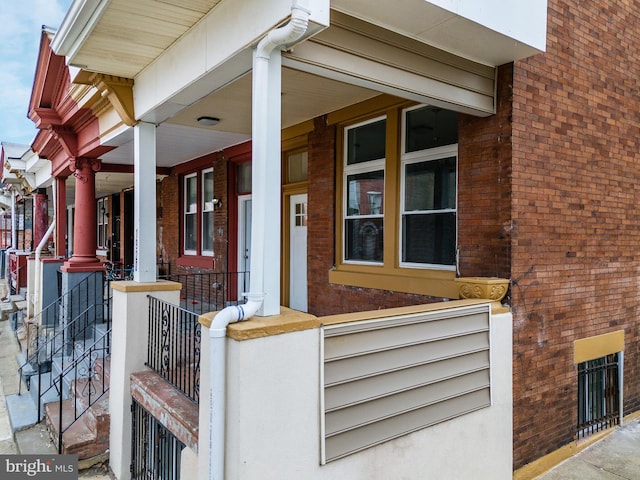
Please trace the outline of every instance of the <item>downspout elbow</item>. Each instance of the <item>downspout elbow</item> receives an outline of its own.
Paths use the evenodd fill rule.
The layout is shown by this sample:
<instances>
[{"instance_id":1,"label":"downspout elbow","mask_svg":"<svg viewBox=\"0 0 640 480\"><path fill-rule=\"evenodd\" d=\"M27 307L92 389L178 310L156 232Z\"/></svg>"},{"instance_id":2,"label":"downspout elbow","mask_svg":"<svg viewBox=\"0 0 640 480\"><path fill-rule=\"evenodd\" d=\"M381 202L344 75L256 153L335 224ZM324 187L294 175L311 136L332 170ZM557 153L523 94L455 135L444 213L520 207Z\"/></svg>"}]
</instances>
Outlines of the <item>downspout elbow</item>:
<instances>
[{"instance_id":1,"label":"downspout elbow","mask_svg":"<svg viewBox=\"0 0 640 480\"><path fill-rule=\"evenodd\" d=\"M264 297L264 293L254 294L250 293L246 295L248 299L247 303L241 305L231 306L225 308L216 314L211 323L209 330L209 337L212 338L226 337L226 328L231 323L248 320L257 312L262 305Z\"/></svg>"},{"instance_id":2,"label":"downspout elbow","mask_svg":"<svg viewBox=\"0 0 640 480\"><path fill-rule=\"evenodd\" d=\"M296 4L292 7L290 21L285 25L272 31L258 43L256 51L256 58L268 59L271 53L275 48L292 43L301 38L307 30L309 22L310 11L302 6Z\"/></svg>"}]
</instances>

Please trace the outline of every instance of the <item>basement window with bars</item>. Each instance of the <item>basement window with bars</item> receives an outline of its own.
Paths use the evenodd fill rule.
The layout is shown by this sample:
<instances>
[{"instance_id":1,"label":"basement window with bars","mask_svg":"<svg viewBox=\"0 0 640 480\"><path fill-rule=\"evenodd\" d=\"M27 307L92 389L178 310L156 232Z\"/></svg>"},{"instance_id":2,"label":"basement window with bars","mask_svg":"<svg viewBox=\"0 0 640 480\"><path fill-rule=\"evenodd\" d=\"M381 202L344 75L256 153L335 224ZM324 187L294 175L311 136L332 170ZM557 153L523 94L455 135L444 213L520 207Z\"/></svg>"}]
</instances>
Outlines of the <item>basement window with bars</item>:
<instances>
[{"instance_id":1,"label":"basement window with bars","mask_svg":"<svg viewBox=\"0 0 640 480\"><path fill-rule=\"evenodd\" d=\"M621 413L620 408L620 385L621 381L620 374L621 370L620 365L621 353L619 352L578 364L578 410L577 433L578 438L583 437L591 433L610 427L619 423Z\"/></svg>"}]
</instances>

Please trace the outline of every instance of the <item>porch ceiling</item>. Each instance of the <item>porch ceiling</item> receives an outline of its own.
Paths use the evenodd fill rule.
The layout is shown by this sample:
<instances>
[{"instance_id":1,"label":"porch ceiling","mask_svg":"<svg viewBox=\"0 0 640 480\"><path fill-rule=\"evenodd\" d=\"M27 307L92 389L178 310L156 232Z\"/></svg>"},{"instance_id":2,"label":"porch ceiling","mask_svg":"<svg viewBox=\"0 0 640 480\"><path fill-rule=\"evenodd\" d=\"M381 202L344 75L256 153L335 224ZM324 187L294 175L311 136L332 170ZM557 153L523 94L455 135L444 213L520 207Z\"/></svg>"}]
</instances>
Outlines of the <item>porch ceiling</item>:
<instances>
[{"instance_id":1,"label":"porch ceiling","mask_svg":"<svg viewBox=\"0 0 640 480\"><path fill-rule=\"evenodd\" d=\"M161 167L170 167L251 139L251 86L252 78L250 73L187 108L157 127L157 165ZM285 128L347 106L376 96L379 92L320 77L284 67L282 81L282 127ZM107 163L133 165L133 130L129 129L107 143L117 147L100 158ZM220 119L220 123L212 127L202 127L196 122L199 116L212 116Z\"/></svg>"}]
</instances>

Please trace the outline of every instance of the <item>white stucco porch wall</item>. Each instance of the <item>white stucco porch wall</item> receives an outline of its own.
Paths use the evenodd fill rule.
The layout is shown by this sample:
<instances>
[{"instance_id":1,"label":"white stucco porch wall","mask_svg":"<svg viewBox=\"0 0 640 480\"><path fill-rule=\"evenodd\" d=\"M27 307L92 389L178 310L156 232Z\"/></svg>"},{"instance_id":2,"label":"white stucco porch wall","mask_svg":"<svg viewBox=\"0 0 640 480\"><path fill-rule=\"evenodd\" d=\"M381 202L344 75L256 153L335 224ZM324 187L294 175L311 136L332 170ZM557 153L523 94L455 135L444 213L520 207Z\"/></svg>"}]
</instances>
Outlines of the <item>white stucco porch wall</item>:
<instances>
[{"instance_id":1,"label":"white stucco porch wall","mask_svg":"<svg viewBox=\"0 0 640 480\"><path fill-rule=\"evenodd\" d=\"M127 480L132 477L129 468L131 461L131 409L132 399L130 389L130 377L132 373L146 370L145 363L147 355L147 340L149 336L148 318L149 306L148 294L159 299L176 305L180 304L180 283L166 281L149 283L141 283L130 281L112 282L113 293L112 324L112 349L111 353L109 411L110 415L110 451L109 462L111 469L118 480Z\"/></svg>"},{"instance_id":2,"label":"white stucco porch wall","mask_svg":"<svg viewBox=\"0 0 640 480\"><path fill-rule=\"evenodd\" d=\"M492 390L493 406L422 430L330 463L324 466L319 466L320 450L320 331L316 329L240 342L228 339L226 480L298 478L308 480L332 480L337 478L370 480L442 478L469 479L510 479L512 475L512 317L510 313L492 316L491 341Z\"/></svg>"}]
</instances>

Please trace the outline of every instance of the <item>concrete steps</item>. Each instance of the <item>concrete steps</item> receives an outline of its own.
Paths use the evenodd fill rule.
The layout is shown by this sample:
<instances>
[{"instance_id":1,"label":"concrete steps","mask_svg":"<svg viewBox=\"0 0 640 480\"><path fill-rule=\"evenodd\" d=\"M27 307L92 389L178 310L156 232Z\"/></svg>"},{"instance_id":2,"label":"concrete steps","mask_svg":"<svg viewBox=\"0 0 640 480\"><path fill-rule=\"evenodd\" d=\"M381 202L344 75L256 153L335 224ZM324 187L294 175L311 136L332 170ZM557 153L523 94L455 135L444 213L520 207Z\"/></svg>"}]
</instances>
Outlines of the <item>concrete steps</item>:
<instances>
[{"instance_id":1,"label":"concrete steps","mask_svg":"<svg viewBox=\"0 0 640 480\"><path fill-rule=\"evenodd\" d=\"M110 418L109 413L109 358L96 360L94 367L95 374L89 378L84 378L72 381L70 395L67 399L46 404L45 409L45 421L53 442L57 447L60 437L60 426L62 426L62 454L76 454L80 460L95 458L105 455L109 447ZM59 421L62 413L62 422Z\"/></svg>"}]
</instances>

